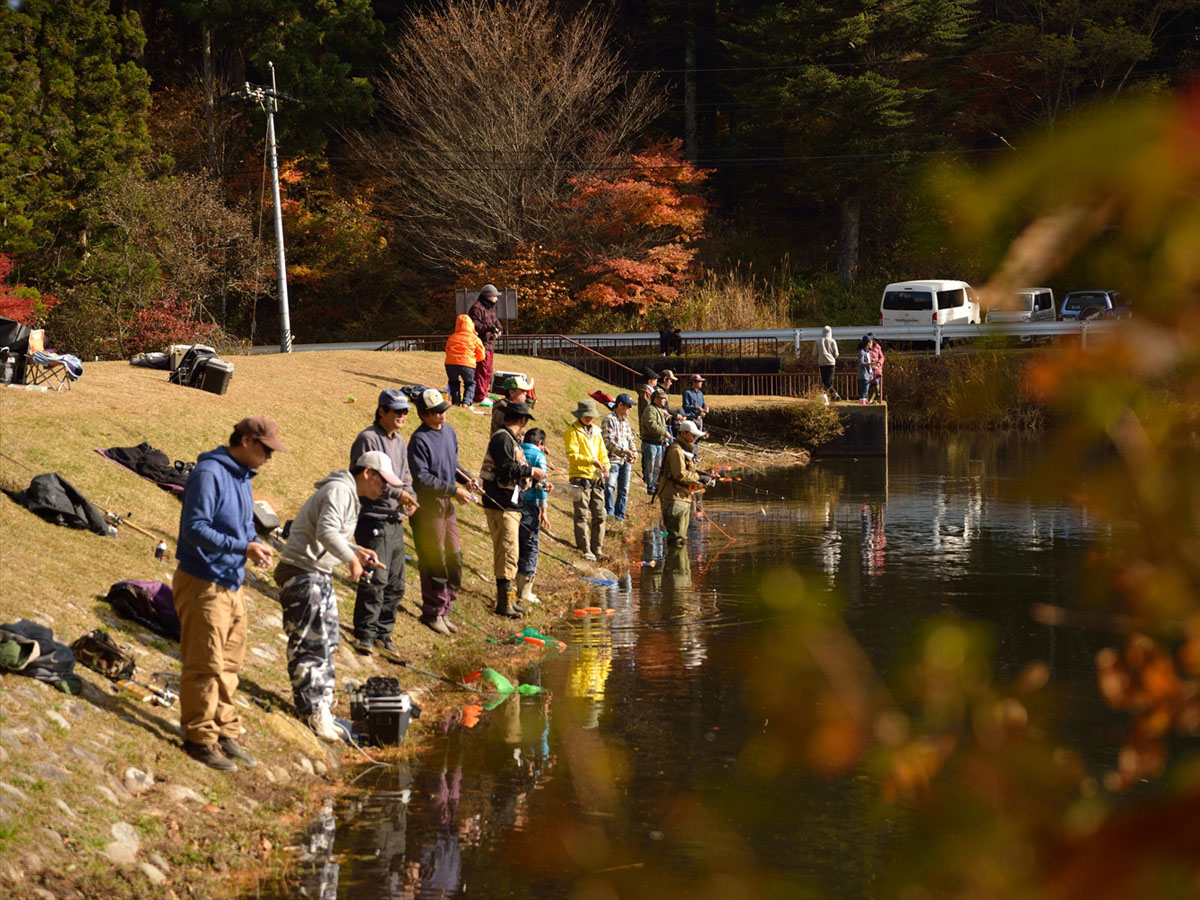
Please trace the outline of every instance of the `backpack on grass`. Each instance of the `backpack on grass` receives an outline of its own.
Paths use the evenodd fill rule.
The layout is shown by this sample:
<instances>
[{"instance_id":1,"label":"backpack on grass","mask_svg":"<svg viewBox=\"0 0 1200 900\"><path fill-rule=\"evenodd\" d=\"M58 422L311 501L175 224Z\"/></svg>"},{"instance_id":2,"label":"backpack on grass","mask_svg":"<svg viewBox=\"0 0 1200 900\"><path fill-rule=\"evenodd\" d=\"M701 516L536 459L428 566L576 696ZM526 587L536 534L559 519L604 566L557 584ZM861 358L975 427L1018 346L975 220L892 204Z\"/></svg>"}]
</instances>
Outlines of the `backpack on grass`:
<instances>
[{"instance_id":1,"label":"backpack on grass","mask_svg":"<svg viewBox=\"0 0 1200 900\"><path fill-rule=\"evenodd\" d=\"M118 644L102 629L96 629L72 642L71 648L76 660L91 669L114 681L129 679L134 675L135 663L131 649Z\"/></svg>"}]
</instances>

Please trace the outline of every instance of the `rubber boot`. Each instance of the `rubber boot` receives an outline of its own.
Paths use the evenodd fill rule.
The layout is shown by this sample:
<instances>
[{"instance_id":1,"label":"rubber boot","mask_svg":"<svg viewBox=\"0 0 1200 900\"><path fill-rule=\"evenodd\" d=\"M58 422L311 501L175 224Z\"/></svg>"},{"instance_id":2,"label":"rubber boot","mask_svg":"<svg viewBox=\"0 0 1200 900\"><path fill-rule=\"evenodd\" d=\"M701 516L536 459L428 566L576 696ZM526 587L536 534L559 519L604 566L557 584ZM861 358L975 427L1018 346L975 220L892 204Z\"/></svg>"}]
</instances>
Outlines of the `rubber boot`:
<instances>
[{"instance_id":1,"label":"rubber boot","mask_svg":"<svg viewBox=\"0 0 1200 900\"><path fill-rule=\"evenodd\" d=\"M497 589L497 602L495 613L500 616L510 618L519 618L521 614L519 611L512 609L513 603L513 590L510 581L506 579L497 579L496 583Z\"/></svg>"},{"instance_id":2,"label":"rubber boot","mask_svg":"<svg viewBox=\"0 0 1200 900\"><path fill-rule=\"evenodd\" d=\"M529 603L540 604L541 600L532 591L532 586L534 579L534 575L517 574L517 597L520 602L525 603Z\"/></svg>"}]
</instances>

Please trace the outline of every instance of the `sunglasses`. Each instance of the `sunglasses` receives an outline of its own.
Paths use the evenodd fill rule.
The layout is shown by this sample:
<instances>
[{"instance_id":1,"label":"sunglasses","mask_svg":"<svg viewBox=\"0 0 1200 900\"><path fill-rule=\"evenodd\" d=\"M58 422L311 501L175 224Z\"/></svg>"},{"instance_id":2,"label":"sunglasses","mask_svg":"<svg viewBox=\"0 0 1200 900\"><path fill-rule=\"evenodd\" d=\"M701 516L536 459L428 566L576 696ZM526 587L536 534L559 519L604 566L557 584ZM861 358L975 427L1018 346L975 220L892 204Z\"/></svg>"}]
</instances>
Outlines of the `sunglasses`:
<instances>
[{"instance_id":1,"label":"sunglasses","mask_svg":"<svg viewBox=\"0 0 1200 900\"><path fill-rule=\"evenodd\" d=\"M267 459L271 458L274 452L273 448L272 448L267 445L259 438L254 438L255 442L261 447Z\"/></svg>"}]
</instances>

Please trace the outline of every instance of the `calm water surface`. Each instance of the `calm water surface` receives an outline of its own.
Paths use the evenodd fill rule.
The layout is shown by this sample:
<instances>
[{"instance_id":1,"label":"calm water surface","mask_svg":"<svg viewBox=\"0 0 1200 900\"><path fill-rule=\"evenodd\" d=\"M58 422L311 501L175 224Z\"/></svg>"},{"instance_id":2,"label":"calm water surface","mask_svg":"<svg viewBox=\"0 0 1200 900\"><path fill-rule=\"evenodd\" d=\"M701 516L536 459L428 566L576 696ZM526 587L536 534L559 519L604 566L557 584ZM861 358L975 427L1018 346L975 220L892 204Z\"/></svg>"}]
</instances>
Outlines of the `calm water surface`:
<instances>
[{"instance_id":1,"label":"calm water surface","mask_svg":"<svg viewBox=\"0 0 1200 900\"><path fill-rule=\"evenodd\" d=\"M983 625L992 640L995 673L1003 680L1034 659L1049 663L1059 733L1097 768L1110 762L1118 721L1096 700L1091 662L1099 637L1037 625L1027 614L1033 600L1072 606L1089 545L1109 538L1103 527L1066 503L1030 499L1022 478L1041 458L1040 444L1024 438L893 437L890 459L820 461L808 467L767 472L739 469L743 482L720 485L706 495L705 507L736 542L728 542L712 524L695 526L684 552L665 553L658 535L644 535L639 560L652 561L615 588L596 588L596 603L617 609L613 617L565 622L555 633L569 644L568 651L518 675L545 688L542 696L512 697L472 722L473 710L447 715L433 751L411 765L362 771L355 794L329 809L309 830L305 877L292 896L357 898L610 896L625 897L699 896L697 884L713 891L722 871L753 871L762 896L874 896L879 875L908 825L902 812L878 802L878 786L864 773L830 779L800 771L757 781L742 766L746 742L769 727L743 684L765 661L761 646L780 622L758 595L759 574L773 566L790 563L844 604L847 629L885 680L893 674L923 619L950 614ZM746 894L748 882L732 880L729 894Z\"/></svg>"}]
</instances>

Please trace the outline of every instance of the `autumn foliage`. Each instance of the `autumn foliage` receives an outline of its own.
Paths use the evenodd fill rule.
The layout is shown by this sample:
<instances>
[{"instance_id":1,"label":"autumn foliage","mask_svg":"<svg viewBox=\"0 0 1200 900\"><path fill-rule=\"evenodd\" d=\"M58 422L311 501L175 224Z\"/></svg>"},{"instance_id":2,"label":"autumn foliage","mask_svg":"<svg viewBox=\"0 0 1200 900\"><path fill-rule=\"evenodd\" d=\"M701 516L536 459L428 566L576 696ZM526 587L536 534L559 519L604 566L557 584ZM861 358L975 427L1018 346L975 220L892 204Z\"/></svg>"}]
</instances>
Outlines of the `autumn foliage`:
<instances>
[{"instance_id":1,"label":"autumn foliage","mask_svg":"<svg viewBox=\"0 0 1200 900\"><path fill-rule=\"evenodd\" d=\"M703 236L709 204L700 191L708 173L683 160L680 142L671 140L614 162L604 174L571 180L573 195L560 206L565 219L554 241L515 244L494 264L462 262L457 285L473 289L487 281L518 291L523 329L568 327L566 322L611 311L637 315L677 303L682 287L703 275L697 260L697 242Z\"/></svg>"},{"instance_id":2,"label":"autumn foliage","mask_svg":"<svg viewBox=\"0 0 1200 900\"><path fill-rule=\"evenodd\" d=\"M223 342L224 334L216 324L197 319L192 305L171 295L154 301L138 310L135 315L124 343L125 352L132 354L163 350L172 344L181 343L200 343L212 345Z\"/></svg>"},{"instance_id":3,"label":"autumn foliage","mask_svg":"<svg viewBox=\"0 0 1200 900\"><path fill-rule=\"evenodd\" d=\"M14 285L7 283L14 266L12 258L4 254L0 254L0 316L34 327L41 325L46 315L59 301L52 295L42 293L33 288L20 284Z\"/></svg>"}]
</instances>

